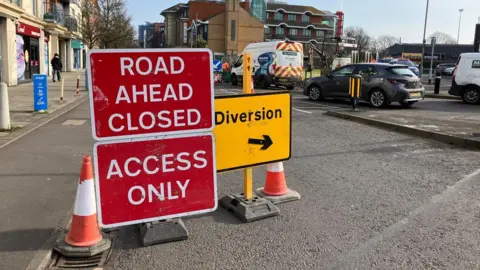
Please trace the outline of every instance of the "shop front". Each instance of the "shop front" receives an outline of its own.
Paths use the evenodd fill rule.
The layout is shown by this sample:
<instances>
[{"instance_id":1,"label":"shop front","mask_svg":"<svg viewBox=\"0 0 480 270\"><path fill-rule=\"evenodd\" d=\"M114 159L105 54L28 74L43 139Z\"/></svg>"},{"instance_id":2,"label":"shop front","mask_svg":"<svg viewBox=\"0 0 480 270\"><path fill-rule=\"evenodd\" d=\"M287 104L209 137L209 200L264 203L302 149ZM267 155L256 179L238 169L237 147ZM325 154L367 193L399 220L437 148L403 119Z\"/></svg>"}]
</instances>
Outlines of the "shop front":
<instances>
[{"instance_id":1,"label":"shop front","mask_svg":"<svg viewBox=\"0 0 480 270\"><path fill-rule=\"evenodd\" d=\"M18 22L16 30L16 48L17 72L17 76L18 82L26 81L31 80L33 74L40 74L40 66L41 64L40 59L39 38L41 37L41 33L39 28L20 22Z\"/></svg>"}]
</instances>

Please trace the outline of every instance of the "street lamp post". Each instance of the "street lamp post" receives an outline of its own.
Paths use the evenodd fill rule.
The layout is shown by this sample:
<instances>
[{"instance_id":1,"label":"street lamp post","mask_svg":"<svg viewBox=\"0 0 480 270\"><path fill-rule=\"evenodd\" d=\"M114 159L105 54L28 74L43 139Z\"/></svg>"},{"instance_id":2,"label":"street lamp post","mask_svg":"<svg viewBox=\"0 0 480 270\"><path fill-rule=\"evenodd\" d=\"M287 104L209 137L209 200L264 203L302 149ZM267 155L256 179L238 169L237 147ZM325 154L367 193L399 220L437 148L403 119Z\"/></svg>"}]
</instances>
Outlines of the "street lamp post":
<instances>
[{"instance_id":1,"label":"street lamp post","mask_svg":"<svg viewBox=\"0 0 480 270\"><path fill-rule=\"evenodd\" d=\"M459 39L461 24L461 15L464 9L462 8L463 9L459 9L459 20L458 27L457 40L457 44L459 44Z\"/></svg>"},{"instance_id":2,"label":"street lamp post","mask_svg":"<svg viewBox=\"0 0 480 270\"><path fill-rule=\"evenodd\" d=\"M421 77L423 73L424 63L425 44L426 42L425 38L426 32L427 22L428 12L429 4L429 0L427 0L426 7L426 12L425 17L424 28L422 44L422 51L421 60L420 77Z\"/></svg>"},{"instance_id":3,"label":"street lamp post","mask_svg":"<svg viewBox=\"0 0 480 270\"><path fill-rule=\"evenodd\" d=\"M436 41L436 37L432 37L431 39L431 43L432 47L430 63L429 76L428 83L431 84L432 74L433 67L434 51Z\"/></svg>"}]
</instances>

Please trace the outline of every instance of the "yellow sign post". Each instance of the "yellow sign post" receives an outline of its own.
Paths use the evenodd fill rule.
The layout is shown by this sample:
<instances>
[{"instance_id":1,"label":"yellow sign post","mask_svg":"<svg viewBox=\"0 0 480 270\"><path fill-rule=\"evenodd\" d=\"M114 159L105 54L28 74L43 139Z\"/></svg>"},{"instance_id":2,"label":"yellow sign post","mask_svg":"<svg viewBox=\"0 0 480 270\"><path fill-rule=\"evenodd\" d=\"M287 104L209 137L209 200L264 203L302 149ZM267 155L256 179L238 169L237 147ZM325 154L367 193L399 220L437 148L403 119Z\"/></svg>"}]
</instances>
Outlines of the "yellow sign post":
<instances>
[{"instance_id":1,"label":"yellow sign post","mask_svg":"<svg viewBox=\"0 0 480 270\"><path fill-rule=\"evenodd\" d=\"M261 94L253 95L252 90L252 73L253 63L251 54L245 53L243 63L243 91L244 95L236 96L216 97L215 106L216 125L214 131L216 142L216 154L217 172L244 168L244 193L235 195L228 195L220 199L219 205L231 211L244 222L248 222L278 215L280 210L270 201L253 195L252 172L251 166L268 163L277 160L285 160L290 158L291 128L291 97L288 92L276 94Z\"/></svg>"}]
</instances>

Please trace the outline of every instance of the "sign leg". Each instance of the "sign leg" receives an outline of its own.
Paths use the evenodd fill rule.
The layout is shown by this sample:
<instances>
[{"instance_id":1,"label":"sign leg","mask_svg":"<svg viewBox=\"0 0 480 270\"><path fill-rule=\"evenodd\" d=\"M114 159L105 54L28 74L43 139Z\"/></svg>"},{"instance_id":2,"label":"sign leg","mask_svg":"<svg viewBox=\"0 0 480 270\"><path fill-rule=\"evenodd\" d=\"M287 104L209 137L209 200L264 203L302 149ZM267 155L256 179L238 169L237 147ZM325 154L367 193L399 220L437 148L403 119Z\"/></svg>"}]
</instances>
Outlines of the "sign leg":
<instances>
[{"instance_id":1,"label":"sign leg","mask_svg":"<svg viewBox=\"0 0 480 270\"><path fill-rule=\"evenodd\" d=\"M140 225L140 232L141 240L143 247L147 246L177 241L188 240L189 234L183 222L180 218L176 218L172 219L160 221L145 223Z\"/></svg>"}]
</instances>

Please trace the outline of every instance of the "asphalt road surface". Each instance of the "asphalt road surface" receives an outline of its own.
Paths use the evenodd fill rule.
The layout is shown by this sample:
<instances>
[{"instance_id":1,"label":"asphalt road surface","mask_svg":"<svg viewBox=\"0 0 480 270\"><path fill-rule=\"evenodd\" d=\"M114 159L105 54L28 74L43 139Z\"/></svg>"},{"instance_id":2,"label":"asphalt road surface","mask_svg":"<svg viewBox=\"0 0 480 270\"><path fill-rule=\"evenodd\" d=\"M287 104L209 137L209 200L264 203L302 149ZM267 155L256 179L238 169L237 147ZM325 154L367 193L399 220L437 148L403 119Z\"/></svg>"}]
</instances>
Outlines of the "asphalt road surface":
<instances>
[{"instance_id":1,"label":"asphalt road surface","mask_svg":"<svg viewBox=\"0 0 480 270\"><path fill-rule=\"evenodd\" d=\"M279 205L281 212L279 216L244 224L222 208L212 213L183 219L191 237L185 241L140 248L137 227L127 227L119 229L111 257L104 269L341 269L471 269L479 267L480 181L479 161L480 153L456 148L322 115L326 109L349 105L338 102L312 103L298 92L293 92L292 159L284 163L288 185L303 195L299 201ZM91 155L93 142L90 129L88 102L0 150L0 193L2 200L0 206L0 269L25 269L52 231L70 216L83 155ZM218 175L218 197L243 191L243 172L237 171ZM254 169L254 187L264 186L265 170L263 166ZM241 90L218 85L215 93L225 95L238 95Z\"/></svg>"},{"instance_id":2,"label":"asphalt road surface","mask_svg":"<svg viewBox=\"0 0 480 270\"><path fill-rule=\"evenodd\" d=\"M190 240L141 248L136 227L124 228L118 232L119 239L107 269L396 269L471 269L480 266L478 255L480 211L480 188L479 153L455 148L322 115L327 107L338 107L336 103L315 103L307 101L299 93L294 93L293 116L293 152L291 160L284 163L288 185L302 195L301 200L280 205L280 216L245 224L240 222L231 214L221 208L211 214L183 219L190 233ZM218 178L219 196L242 192L243 175L241 171L220 174ZM254 168L254 187L262 187L265 177L265 167ZM219 86L216 92L222 95L238 95L242 90Z\"/></svg>"}]
</instances>

